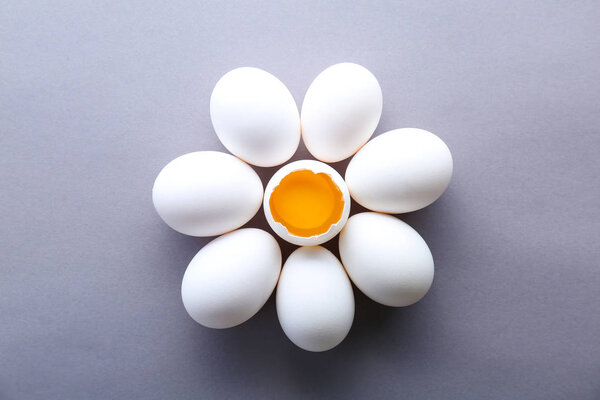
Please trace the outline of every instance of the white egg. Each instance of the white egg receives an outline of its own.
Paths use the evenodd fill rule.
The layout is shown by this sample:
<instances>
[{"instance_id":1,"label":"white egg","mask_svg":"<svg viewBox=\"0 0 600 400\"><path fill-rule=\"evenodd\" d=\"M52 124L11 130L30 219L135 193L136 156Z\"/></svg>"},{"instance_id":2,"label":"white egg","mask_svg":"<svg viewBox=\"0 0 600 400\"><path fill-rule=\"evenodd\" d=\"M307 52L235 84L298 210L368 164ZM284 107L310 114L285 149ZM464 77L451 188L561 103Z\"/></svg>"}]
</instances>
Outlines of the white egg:
<instances>
[{"instance_id":1,"label":"white egg","mask_svg":"<svg viewBox=\"0 0 600 400\"><path fill-rule=\"evenodd\" d=\"M345 179L352 196L358 203L370 210L388 213L402 213L414 211L427 206L440 197L449 184L453 169L453 163L450 151L444 142L437 136L427 131L413 128L405 128L386 132L374 138L368 143L353 157L346 170Z\"/></svg>"},{"instance_id":2,"label":"white egg","mask_svg":"<svg viewBox=\"0 0 600 400\"><path fill-rule=\"evenodd\" d=\"M366 295L375 301L385 305L397 307L410 305L420 300L427 292L431 286L434 274L434 265L431 253L426 243L414 229L394 216L370 212L353 215L340 234L339 245L340 256L348 274L356 286Z\"/></svg>"},{"instance_id":3,"label":"white egg","mask_svg":"<svg viewBox=\"0 0 600 400\"><path fill-rule=\"evenodd\" d=\"M181 233L193 236L212 236L222 234L242 226L256 214L261 204L263 192L262 182L254 170L248 165L232 155L210 151L202 151L183 155L170 162L161 170L154 183L152 195L155 209L167 225Z\"/></svg>"},{"instance_id":4,"label":"white egg","mask_svg":"<svg viewBox=\"0 0 600 400\"><path fill-rule=\"evenodd\" d=\"M266 187L263 206L267 221L276 234L285 240L294 244L304 246L316 245L330 240L340 231L347 220L350 212L350 195L343 179L334 169L323 163L313 160L299 160L286 165L277 171L270 180Z\"/></svg>"},{"instance_id":5,"label":"white egg","mask_svg":"<svg viewBox=\"0 0 600 400\"><path fill-rule=\"evenodd\" d=\"M210 113L212 122L217 135L223 144L230 152L251 164L263 167L279 165L288 160L296 152L300 139L300 122L298 110L295 101L286 86L274 76L267 72L257 68L244 67L235 69L227 73L217 83L210 98Z\"/></svg>"},{"instance_id":6,"label":"white egg","mask_svg":"<svg viewBox=\"0 0 600 400\"><path fill-rule=\"evenodd\" d=\"M243 323L259 311L268 299L275 288L281 269L281 253L277 241L268 233L260 229L248 228L238 230L216 238L199 251L190 263L185 272L182 283L181 292L183 302L188 314L197 322L209 328L229 328Z\"/></svg>"},{"instance_id":7,"label":"white egg","mask_svg":"<svg viewBox=\"0 0 600 400\"><path fill-rule=\"evenodd\" d=\"M373 133L379 121L382 111L382 94L380 86L373 74L365 68L357 64L349 63L342 63L331 66L320 73L310 86L303 101L301 114L302 136L305 144L310 153L316 158L325 162L336 162L348 158L367 142Z\"/></svg>"},{"instance_id":8,"label":"white egg","mask_svg":"<svg viewBox=\"0 0 600 400\"><path fill-rule=\"evenodd\" d=\"M351 327L354 316L354 298L351 284L339 260L329 251L319 246L312 247L302 247L293 252L285 263L281 275L276 295L276 304L278 317L283 330L289 339L295 344L303 349L315 352L328 350L338 345L347 335Z\"/></svg>"}]
</instances>

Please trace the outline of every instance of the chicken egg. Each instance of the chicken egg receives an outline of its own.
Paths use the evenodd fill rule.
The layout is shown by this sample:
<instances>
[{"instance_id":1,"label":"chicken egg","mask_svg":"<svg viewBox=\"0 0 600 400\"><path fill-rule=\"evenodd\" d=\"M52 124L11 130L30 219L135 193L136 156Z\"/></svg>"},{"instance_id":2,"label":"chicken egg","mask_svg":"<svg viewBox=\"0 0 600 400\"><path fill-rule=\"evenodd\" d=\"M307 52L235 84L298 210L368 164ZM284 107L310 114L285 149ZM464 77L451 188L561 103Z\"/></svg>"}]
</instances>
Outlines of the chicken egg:
<instances>
[{"instance_id":1,"label":"chicken egg","mask_svg":"<svg viewBox=\"0 0 600 400\"><path fill-rule=\"evenodd\" d=\"M365 212L351 216L339 237L339 248L341 259L351 280L363 293L375 301L385 305L397 307L410 305L420 300L427 292L431 286L434 274L434 264L432 255L427 245L420 235L410 226L394 216L370 212Z\"/></svg>"},{"instance_id":2,"label":"chicken egg","mask_svg":"<svg viewBox=\"0 0 600 400\"><path fill-rule=\"evenodd\" d=\"M286 165L277 171L267 184L263 201L263 207L267 221L276 234L287 241L300 246L311 246L326 242L334 237L340 231L347 220L350 212L350 196L344 180L332 167L315 160L299 160Z\"/></svg>"},{"instance_id":3,"label":"chicken egg","mask_svg":"<svg viewBox=\"0 0 600 400\"><path fill-rule=\"evenodd\" d=\"M294 99L288 89L279 79L267 72L258 68L242 67L233 70L224 75L217 83L212 93L210 101L210 114L215 132L225 147L233 154L251 164L263 167L278 166L292 157L299 144L300 138L300 122L298 109Z\"/></svg>"},{"instance_id":4,"label":"chicken egg","mask_svg":"<svg viewBox=\"0 0 600 400\"><path fill-rule=\"evenodd\" d=\"M303 101L301 113L302 135L305 144L310 153L317 159L326 162L337 162L349 157L368 141L375 129L381 116L383 102L381 89L377 80L371 72L362 66L352 63L341 63L329 67L319 74L311 84Z\"/></svg>"},{"instance_id":5,"label":"chicken egg","mask_svg":"<svg viewBox=\"0 0 600 400\"><path fill-rule=\"evenodd\" d=\"M196 322L211 328L229 328L243 323L259 311L273 292L280 273L282 260L279 245L272 235L262 230L253 228L244 228L218 237L201 249L192 260L186 270L182 281L181 292L182 300L188 313Z\"/></svg>"},{"instance_id":6,"label":"chicken egg","mask_svg":"<svg viewBox=\"0 0 600 400\"><path fill-rule=\"evenodd\" d=\"M354 297L350 281L339 260L329 251L319 246L299 248L289 256L282 270L276 294L276 305L278 317L283 330L288 338L295 344L303 349L315 352L326 351L338 345L347 335L351 327L354 316Z\"/></svg>"},{"instance_id":7,"label":"chicken egg","mask_svg":"<svg viewBox=\"0 0 600 400\"><path fill-rule=\"evenodd\" d=\"M439 137L425 130L413 128L405 128L390 131L377 136L360 149L350 162L345 173L345 180L352 196L358 203L370 210L387 213L406 213L428 206L441 196L449 184L453 170L453 160L449 149Z\"/></svg>"},{"instance_id":8,"label":"chicken egg","mask_svg":"<svg viewBox=\"0 0 600 400\"><path fill-rule=\"evenodd\" d=\"M263 188L260 178L250 166L232 155L213 151L201 151L186 154L174 159L161 170L155 181L152 192L153 202L156 210L165 223L178 232L193 236L212 236L219 235L237 228L249 221L258 211L262 202Z\"/></svg>"}]
</instances>

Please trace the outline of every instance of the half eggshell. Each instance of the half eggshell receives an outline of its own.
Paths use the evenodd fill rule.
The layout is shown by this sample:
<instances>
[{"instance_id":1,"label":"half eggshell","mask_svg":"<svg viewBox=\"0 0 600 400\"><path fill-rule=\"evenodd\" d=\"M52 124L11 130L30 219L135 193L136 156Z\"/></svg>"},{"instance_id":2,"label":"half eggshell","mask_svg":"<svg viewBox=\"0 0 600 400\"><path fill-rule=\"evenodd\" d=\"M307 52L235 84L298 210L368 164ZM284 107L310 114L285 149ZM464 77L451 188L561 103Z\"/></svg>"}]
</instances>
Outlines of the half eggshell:
<instances>
[{"instance_id":1,"label":"half eggshell","mask_svg":"<svg viewBox=\"0 0 600 400\"><path fill-rule=\"evenodd\" d=\"M263 207L267 221L276 234L285 240L291 243L302 246L311 246L323 243L331 239L340 232L347 220L350 212L351 199L348 189L343 179L338 172L328 165L318 161L312 160L299 160L286 165L276 172L267 184L263 201ZM294 233L279 220L275 212L272 208L271 200L277 187L282 184L285 178L296 171L306 171L316 174L326 174L337 188L342 202L341 208L338 219L330 224L328 229L322 233L318 234L305 236Z\"/></svg>"}]
</instances>

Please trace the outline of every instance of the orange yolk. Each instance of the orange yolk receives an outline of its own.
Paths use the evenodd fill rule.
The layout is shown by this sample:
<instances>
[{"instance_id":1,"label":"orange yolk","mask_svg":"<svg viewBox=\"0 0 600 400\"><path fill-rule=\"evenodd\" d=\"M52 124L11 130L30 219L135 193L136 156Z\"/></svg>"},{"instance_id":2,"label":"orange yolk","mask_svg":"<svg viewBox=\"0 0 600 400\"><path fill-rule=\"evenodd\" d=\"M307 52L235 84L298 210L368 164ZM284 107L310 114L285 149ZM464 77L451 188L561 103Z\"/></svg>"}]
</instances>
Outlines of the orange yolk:
<instances>
[{"instance_id":1,"label":"orange yolk","mask_svg":"<svg viewBox=\"0 0 600 400\"><path fill-rule=\"evenodd\" d=\"M274 189L269 200L269 206L274 220L284 225L290 234L303 237L309 237L326 233L332 225L338 222L341 218L344 207L344 199L341 191L329 175L322 173L315 173L309 170L298 170L286 175Z\"/></svg>"}]
</instances>

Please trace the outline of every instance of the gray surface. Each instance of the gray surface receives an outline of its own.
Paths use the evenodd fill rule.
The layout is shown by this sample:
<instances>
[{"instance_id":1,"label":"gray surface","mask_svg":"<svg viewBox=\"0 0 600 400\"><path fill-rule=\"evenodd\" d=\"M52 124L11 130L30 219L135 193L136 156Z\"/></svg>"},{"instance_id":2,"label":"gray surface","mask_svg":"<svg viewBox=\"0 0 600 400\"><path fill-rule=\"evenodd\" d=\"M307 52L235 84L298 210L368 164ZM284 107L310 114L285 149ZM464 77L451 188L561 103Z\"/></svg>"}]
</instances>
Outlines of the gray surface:
<instances>
[{"instance_id":1,"label":"gray surface","mask_svg":"<svg viewBox=\"0 0 600 400\"><path fill-rule=\"evenodd\" d=\"M600 399L600 210L599 206L600 142L600 3L567 1L330 3L316 2L263 4L185 1L106 2L102 1L42 2L4 1L0 7L0 300L0 399L189 399L234 398L583 399ZM351 60L368 66L378 78L384 91L384 113L377 133L406 125L431 130L446 140L455 158L455 176L447 193L433 206L405 217L426 239L436 259L436 278L431 291L419 305L404 309L385 309L356 292L357 314L347 341L331 352L311 355L288 342L277 321L273 299L247 324L222 332L199 327L186 315L179 296L181 278L188 261L207 241L177 234L162 223L152 208L150 190L161 166L180 154L201 149L222 150L209 121L209 97L214 83L224 72L241 65L259 66L281 77L299 103L312 79L327 65ZM267 226L261 213L250 225ZM273 169L262 169L262 179L267 180Z\"/></svg>"}]
</instances>

